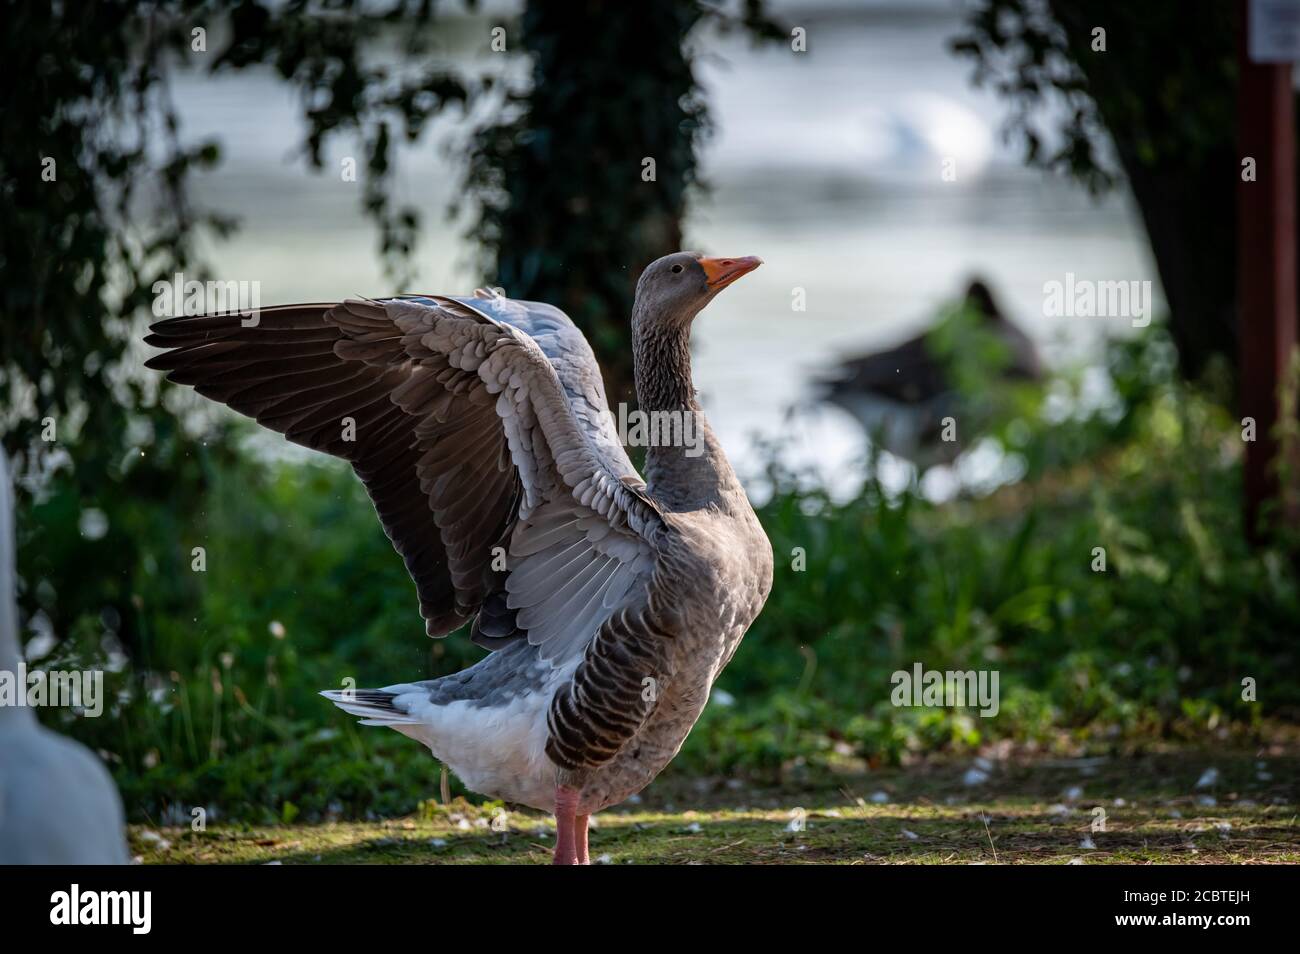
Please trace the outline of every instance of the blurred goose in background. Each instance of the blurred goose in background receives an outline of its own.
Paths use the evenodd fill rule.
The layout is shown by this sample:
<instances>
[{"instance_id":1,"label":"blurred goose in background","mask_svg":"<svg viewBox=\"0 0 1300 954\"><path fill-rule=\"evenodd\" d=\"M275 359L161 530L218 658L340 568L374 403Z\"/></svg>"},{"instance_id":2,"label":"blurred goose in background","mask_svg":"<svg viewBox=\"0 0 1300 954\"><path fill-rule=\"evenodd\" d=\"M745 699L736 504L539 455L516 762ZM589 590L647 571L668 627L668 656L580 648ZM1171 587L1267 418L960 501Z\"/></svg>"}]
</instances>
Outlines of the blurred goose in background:
<instances>
[{"instance_id":1,"label":"blurred goose in background","mask_svg":"<svg viewBox=\"0 0 1300 954\"><path fill-rule=\"evenodd\" d=\"M471 638L491 653L464 671L435 680L321 694L370 725L387 725L423 743L474 792L556 813L555 864L587 863L587 817L640 791L673 759L706 704L714 681L765 602L772 580L772 549L695 397L688 340L693 319L719 291L760 264L758 258L707 258L684 252L658 259L640 275L631 321L639 410L693 429L692 438L648 445L644 482L629 460L613 422L594 354L578 328L556 307L479 292L472 298L431 296L262 309L257 326L244 328L239 315L176 318L155 324L147 342L166 350L147 364L304 445L351 461L416 585L427 635L440 638L472 618Z\"/></svg>"},{"instance_id":2,"label":"blurred goose in background","mask_svg":"<svg viewBox=\"0 0 1300 954\"><path fill-rule=\"evenodd\" d=\"M122 807L116 787L100 759L80 744L40 725L30 707L0 705L0 864L126 864L128 860ZM15 599L17 577L12 493L6 457L0 449L0 671L17 675L20 660Z\"/></svg>"},{"instance_id":3,"label":"blurred goose in background","mask_svg":"<svg viewBox=\"0 0 1300 954\"><path fill-rule=\"evenodd\" d=\"M955 460L971 437L960 425L956 430L959 440L943 441L944 418L962 419L963 407L945 362L934 353L930 329L889 349L845 360L838 366L836 375L822 381L821 399L837 405L854 416L874 442L892 454L915 463L921 469ZM963 298L967 308L980 318L982 328L1006 345L1007 363L999 371L1000 378L1011 381L1037 381L1043 378L1043 364L1037 348L1028 335L1003 315L986 283L977 279L970 283Z\"/></svg>"}]
</instances>

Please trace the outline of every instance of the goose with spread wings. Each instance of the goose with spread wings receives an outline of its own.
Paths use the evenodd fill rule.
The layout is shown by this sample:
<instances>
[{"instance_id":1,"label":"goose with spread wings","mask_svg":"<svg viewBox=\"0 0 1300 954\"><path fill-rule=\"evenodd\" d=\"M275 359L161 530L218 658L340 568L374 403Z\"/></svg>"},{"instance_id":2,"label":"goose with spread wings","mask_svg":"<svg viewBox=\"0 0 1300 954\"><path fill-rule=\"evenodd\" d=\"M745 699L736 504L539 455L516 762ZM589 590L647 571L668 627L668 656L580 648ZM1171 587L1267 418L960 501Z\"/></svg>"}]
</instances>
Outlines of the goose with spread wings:
<instances>
[{"instance_id":1,"label":"goose with spread wings","mask_svg":"<svg viewBox=\"0 0 1300 954\"><path fill-rule=\"evenodd\" d=\"M475 792L556 813L555 863L587 863L587 817L642 790L677 753L708 699L711 686L766 601L772 578L772 549L695 396L688 340L693 319L722 289L761 264L757 258L710 258L683 251L652 262L639 278L631 320L635 381L640 413L670 426L650 430L643 481L620 442L593 352L577 327L557 308L480 291L472 297L430 296L277 307L255 313L172 318L153 325L148 343L164 350L147 364L300 444L350 461L415 584L427 635L440 638L470 622L469 636L489 653L464 671L430 681L321 693L368 725L388 726L419 741Z\"/></svg>"}]
</instances>

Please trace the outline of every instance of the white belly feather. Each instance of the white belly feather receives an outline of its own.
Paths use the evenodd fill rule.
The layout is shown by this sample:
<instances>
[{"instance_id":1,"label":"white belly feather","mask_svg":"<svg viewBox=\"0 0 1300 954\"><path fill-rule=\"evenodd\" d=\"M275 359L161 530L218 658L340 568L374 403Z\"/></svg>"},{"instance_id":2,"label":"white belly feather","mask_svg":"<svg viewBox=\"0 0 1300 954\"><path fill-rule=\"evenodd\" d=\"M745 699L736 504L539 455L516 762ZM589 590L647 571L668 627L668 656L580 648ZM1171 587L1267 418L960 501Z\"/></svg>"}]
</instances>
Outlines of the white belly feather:
<instances>
[{"instance_id":1,"label":"white belly feather","mask_svg":"<svg viewBox=\"0 0 1300 954\"><path fill-rule=\"evenodd\" d=\"M418 721L390 724L394 729L422 743L470 789L477 793L547 811L553 811L557 769L544 753L548 735L547 711L556 688L570 678L573 666L555 672L542 688L493 705L481 705L464 699L438 705L429 702L427 692L414 686L393 686L386 689L397 694L394 702Z\"/></svg>"}]
</instances>

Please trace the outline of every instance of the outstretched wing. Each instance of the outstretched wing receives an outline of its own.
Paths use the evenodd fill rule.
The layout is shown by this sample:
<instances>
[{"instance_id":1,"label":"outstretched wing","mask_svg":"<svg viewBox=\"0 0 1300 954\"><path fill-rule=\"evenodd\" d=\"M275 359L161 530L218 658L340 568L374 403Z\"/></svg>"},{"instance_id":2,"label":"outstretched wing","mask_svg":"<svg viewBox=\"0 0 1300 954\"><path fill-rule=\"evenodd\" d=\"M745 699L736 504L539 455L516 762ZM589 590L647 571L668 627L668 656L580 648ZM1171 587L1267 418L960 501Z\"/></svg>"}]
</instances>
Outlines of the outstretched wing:
<instances>
[{"instance_id":1,"label":"outstretched wing","mask_svg":"<svg viewBox=\"0 0 1300 954\"><path fill-rule=\"evenodd\" d=\"M146 363L168 373L168 378L253 418L296 443L348 460L368 491L384 527L416 585L427 633L439 637L457 628L476 612L487 590L487 568L492 546L500 543L511 530L520 489L491 400L476 392L477 378L440 361L419 369L402 348L402 337L379 303L291 305L262 310L255 325L246 328L239 314L168 319L154 325L147 343L167 350ZM420 385L440 403L422 418L411 415L394 396Z\"/></svg>"},{"instance_id":2,"label":"outstretched wing","mask_svg":"<svg viewBox=\"0 0 1300 954\"><path fill-rule=\"evenodd\" d=\"M369 492L385 529L415 582L428 634L441 637L474 615L473 638L490 649L526 638L555 668L572 668L573 680L552 700L552 758L565 767L598 764L612 756L650 713L631 707L645 676L661 674L664 634L645 624L662 518L617 438L594 356L579 331L558 309L481 293L471 299L435 296L264 309L254 327L245 327L239 314L171 319L155 324L147 342L164 350L147 364L308 447L349 460Z\"/></svg>"},{"instance_id":3,"label":"outstretched wing","mask_svg":"<svg viewBox=\"0 0 1300 954\"><path fill-rule=\"evenodd\" d=\"M579 658L600 626L654 570L654 536L662 521L614 432L595 362L585 341L558 311L534 325L536 339L505 319L512 304L502 299L461 300L435 297L433 308L413 299L388 304L389 314L407 331L406 350L417 362L443 355L455 367L476 373L485 391L492 395L522 491L503 571L495 576L474 629L476 640L490 647L525 636L556 667Z\"/></svg>"},{"instance_id":4,"label":"outstretched wing","mask_svg":"<svg viewBox=\"0 0 1300 954\"><path fill-rule=\"evenodd\" d=\"M531 631L530 639L556 659L571 653L578 628L565 626L558 613L583 609L581 599L624 592L630 578L619 569L647 555L644 532L655 513L612 425L598 367L584 337L558 309L482 293L474 299L419 298L288 306L263 310L251 327L240 314L174 318L157 323L146 341L166 350L146 363L298 443L349 461L368 490L385 529L415 582L429 635L442 636L460 625L496 596L476 631L486 643ZM519 549L501 570L503 549ZM522 570L509 589L505 585L511 570ZM579 537L591 546L572 547Z\"/></svg>"}]
</instances>

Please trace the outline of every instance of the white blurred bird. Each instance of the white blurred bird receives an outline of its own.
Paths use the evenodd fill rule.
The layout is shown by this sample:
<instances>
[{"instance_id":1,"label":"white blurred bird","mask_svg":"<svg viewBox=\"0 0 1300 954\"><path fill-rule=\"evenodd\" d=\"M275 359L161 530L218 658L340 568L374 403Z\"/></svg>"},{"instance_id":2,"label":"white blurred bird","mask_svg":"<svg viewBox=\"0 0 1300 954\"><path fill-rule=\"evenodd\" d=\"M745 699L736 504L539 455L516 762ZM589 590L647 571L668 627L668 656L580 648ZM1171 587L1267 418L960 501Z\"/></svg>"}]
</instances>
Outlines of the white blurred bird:
<instances>
[{"instance_id":1,"label":"white blurred bird","mask_svg":"<svg viewBox=\"0 0 1300 954\"><path fill-rule=\"evenodd\" d=\"M40 725L30 707L0 705L0 864L124 864L128 862L122 806L115 785L101 761L84 746ZM16 564L12 491L6 457L0 449L0 671L17 680L20 660L15 600Z\"/></svg>"}]
</instances>

